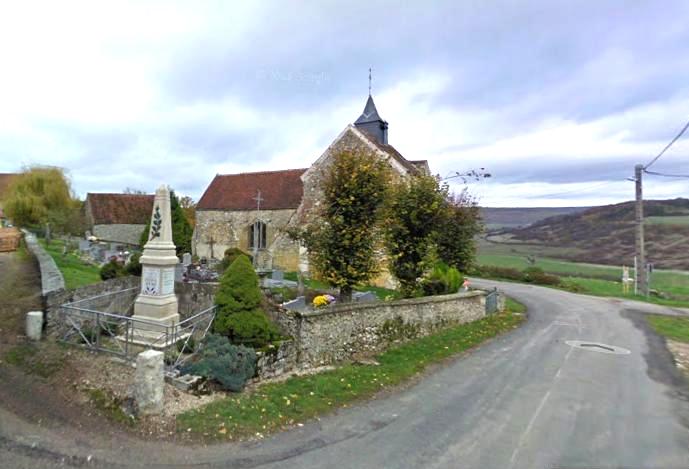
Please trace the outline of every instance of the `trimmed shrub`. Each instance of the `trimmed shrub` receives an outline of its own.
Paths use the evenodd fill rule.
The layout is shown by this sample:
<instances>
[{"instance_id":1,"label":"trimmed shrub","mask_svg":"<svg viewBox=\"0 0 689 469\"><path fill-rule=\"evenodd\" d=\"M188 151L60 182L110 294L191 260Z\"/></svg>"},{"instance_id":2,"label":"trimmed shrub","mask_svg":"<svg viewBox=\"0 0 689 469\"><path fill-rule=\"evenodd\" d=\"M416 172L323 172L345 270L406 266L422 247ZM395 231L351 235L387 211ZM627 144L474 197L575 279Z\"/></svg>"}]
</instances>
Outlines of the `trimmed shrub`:
<instances>
[{"instance_id":1,"label":"trimmed shrub","mask_svg":"<svg viewBox=\"0 0 689 469\"><path fill-rule=\"evenodd\" d=\"M102 280L107 280L119 277L125 276L126 272L122 265L114 259L112 259L107 263L102 266L100 270L100 276Z\"/></svg>"},{"instance_id":2,"label":"trimmed shrub","mask_svg":"<svg viewBox=\"0 0 689 469\"><path fill-rule=\"evenodd\" d=\"M233 343L240 344L257 348L261 348L280 338L279 332L277 328L268 318L262 310L256 310L249 312L243 312L237 313L227 316L223 324L222 324L224 332Z\"/></svg>"},{"instance_id":3,"label":"trimmed shrub","mask_svg":"<svg viewBox=\"0 0 689 469\"><path fill-rule=\"evenodd\" d=\"M245 256L250 259L250 255L246 253L240 249L236 248L229 248L225 250L223 258L219 264L217 270L222 273L226 271L233 262L240 256Z\"/></svg>"},{"instance_id":4,"label":"trimmed shrub","mask_svg":"<svg viewBox=\"0 0 689 469\"><path fill-rule=\"evenodd\" d=\"M210 380L218 381L223 389L235 392L242 391L246 383L256 372L256 353L252 349L231 344L227 338L219 335L209 334L203 339L196 361L183 367L181 372L202 376Z\"/></svg>"},{"instance_id":5,"label":"trimmed shrub","mask_svg":"<svg viewBox=\"0 0 689 469\"><path fill-rule=\"evenodd\" d=\"M220 279L220 285L214 301L218 307L218 312L213 327L215 332L229 337L232 342L261 348L280 336L276 327L270 321L261 308L262 295L258 285L258 277L246 255L239 255L225 272Z\"/></svg>"},{"instance_id":6,"label":"trimmed shrub","mask_svg":"<svg viewBox=\"0 0 689 469\"><path fill-rule=\"evenodd\" d=\"M220 279L220 285L214 301L219 308L218 317L223 318L228 315L243 312L251 312L260 308L262 295L258 285L259 280L249 259L243 255L239 255L225 272Z\"/></svg>"}]
</instances>

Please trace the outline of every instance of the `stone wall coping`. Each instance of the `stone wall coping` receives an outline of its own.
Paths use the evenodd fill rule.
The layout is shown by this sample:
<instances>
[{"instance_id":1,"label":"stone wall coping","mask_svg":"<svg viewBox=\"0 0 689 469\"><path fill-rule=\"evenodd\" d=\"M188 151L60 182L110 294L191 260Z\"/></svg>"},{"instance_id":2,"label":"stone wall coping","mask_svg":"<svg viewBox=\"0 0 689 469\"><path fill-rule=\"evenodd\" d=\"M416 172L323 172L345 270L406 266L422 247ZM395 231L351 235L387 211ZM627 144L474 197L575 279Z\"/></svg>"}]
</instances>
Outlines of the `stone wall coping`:
<instances>
[{"instance_id":1,"label":"stone wall coping","mask_svg":"<svg viewBox=\"0 0 689 469\"><path fill-rule=\"evenodd\" d=\"M411 298L388 301L379 301L356 303L337 304L332 306L316 309L311 309L304 311L294 311L295 315L305 318L336 314L346 312L360 311L370 309L377 309L383 307L391 307L407 305L417 305L439 303L469 298L486 296L488 292L481 290L473 290L468 292L462 292L445 295L438 295L415 298Z\"/></svg>"},{"instance_id":2,"label":"stone wall coping","mask_svg":"<svg viewBox=\"0 0 689 469\"><path fill-rule=\"evenodd\" d=\"M35 235L22 228L26 245L30 252L34 255L38 262L41 276L42 292L44 296L52 292L60 291L65 289L64 277L57 266L53 258L43 248L39 243Z\"/></svg>"}]
</instances>

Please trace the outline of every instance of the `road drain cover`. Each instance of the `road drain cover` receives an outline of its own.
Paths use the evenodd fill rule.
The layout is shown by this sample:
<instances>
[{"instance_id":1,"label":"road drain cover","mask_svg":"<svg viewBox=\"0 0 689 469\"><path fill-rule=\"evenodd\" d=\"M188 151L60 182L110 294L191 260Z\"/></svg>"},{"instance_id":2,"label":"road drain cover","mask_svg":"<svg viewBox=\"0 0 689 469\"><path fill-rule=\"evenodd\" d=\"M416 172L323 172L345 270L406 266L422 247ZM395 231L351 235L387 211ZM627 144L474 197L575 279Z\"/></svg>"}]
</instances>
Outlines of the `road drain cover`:
<instances>
[{"instance_id":1,"label":"road drain cover","mask_svg":"<svg viewBox=\"0 0 689 469\"><path fill-rule=\"evenodd\" d=\"M629 350L621 347L615 346L594 342L575 340L572 340L564 342L571 347L594 351L603 353L624 355L632 353Z\"/></svg>"}]
</instances>

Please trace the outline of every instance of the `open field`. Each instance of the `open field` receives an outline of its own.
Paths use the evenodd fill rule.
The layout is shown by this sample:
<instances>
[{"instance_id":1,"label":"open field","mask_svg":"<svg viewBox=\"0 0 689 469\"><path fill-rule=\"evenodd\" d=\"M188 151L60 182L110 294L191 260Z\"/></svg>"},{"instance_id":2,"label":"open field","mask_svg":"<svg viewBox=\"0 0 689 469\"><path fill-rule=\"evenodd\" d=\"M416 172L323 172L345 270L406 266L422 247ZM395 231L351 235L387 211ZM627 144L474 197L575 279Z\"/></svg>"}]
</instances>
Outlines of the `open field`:
<instances>
[{"instance_id":1,"label":"open field","mask_svg":"<svg viewBox=\"0 0 689 469\"><path fill-rule=\"evenodd\" d=\"M666 225L670 225L685 226L689 225L689 216L651 216L645 218L645 223L653 225L655 224Z\"/></svg>"},{"instance_id":2,"label":"open field","mask_svg":"<svg viewBox=\"0 0 689 469\"><path fill-rule=\"evenodd\" d=\"M633 299L641 299L631 294L624 294L621 283L622 273L622 266L601 265L586 263L579 263L540 256L541 250L536 255L534 250L530 250L528 245L515 246L482 242L479 247L478 263L482 265L505 267L522 270L530 266L526 256L530 254L535 256L534 266L539 267L546 272L560 276L566 284L575 285L584 293L605 296L623 297ZM671 297L669 298L650 298L649 300L655 303L680 306L689 303L689 272L662 270L655 270L651 277L651 288ZM548 253L552 255L557 253L557 248L551 248Z\"/></svg>"},{"instance_id":3,"label":"open field","mask_svg":"<svg viewBox=\"0 0 689 469\"><path fill-rule=\"evenodd\" d=\"M71 253L67 253L63 254L64 244L63 240L53 240L47 245L44 239L39 240L41 245L51 256L54 259L57 266L62 273L65 281L65 286L68 290L91 284L101 282L100 269L95 265L84 262L77 256Z\"/></svg>"}]
</instances>

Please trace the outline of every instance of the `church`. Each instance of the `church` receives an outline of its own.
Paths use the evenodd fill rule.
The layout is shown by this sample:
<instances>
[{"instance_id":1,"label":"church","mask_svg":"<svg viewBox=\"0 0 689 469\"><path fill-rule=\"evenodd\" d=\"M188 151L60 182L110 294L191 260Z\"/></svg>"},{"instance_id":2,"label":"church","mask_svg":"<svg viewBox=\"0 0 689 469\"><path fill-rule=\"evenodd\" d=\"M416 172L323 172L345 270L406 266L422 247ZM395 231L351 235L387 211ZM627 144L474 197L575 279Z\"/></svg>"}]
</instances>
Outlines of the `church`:
<instances>
[{"instance_id":1,"label":"church","mask_svg":"<svg viewBox=\"0 0 689 469\"><path fill-rule=\"evenodd\" d=\"M192 243L194 252L200 258L221 259L227 248L238 248L252 255L258 268L308 272L308 254L305 249L289 237L286 230L303 222L313 208L318 206L320 194L319 186L332 155L342 151L361 151L372 152L389 163L394 171L404 178L419 174L429 174L430 170L426 160L406 160L388 141L388 123L380 117L370 93L363 112L354 123L347 125L316 161L308 168L248 173L216 175L197 204L196 211L196 226Z\"/></svg>"}]
</instances>

